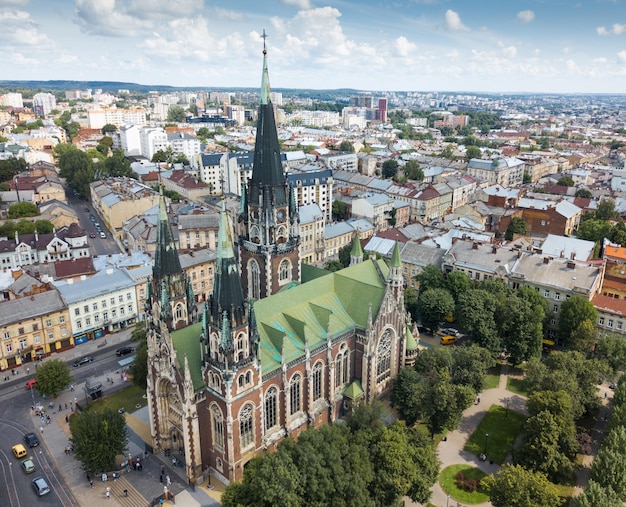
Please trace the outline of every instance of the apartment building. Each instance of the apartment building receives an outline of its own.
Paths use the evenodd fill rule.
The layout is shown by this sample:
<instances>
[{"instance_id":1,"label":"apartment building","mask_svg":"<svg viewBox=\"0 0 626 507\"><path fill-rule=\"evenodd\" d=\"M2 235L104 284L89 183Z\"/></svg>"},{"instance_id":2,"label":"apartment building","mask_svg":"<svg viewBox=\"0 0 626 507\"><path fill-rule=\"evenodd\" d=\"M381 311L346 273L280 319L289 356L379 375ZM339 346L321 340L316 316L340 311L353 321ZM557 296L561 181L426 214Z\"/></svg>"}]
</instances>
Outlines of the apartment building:
<instances>
[{"instance_id":1,"label":"apartment building","mask_svg":"<svg viewBox=\"0 0 626 507\"><path fill-rule=\"evenodd\" d=\"M35 114L43 116L50 114L52 110L56 109L56 99L54 95L50 93L38 93L33 96L33 109Z\"/></svg>"},{"instance_id":2,"label":"apartment building","mask_svg":"<svg viewBox=\"0 0 626 507\"><path fill-rule=\"evenodd\" d=\"M509 187L518 185L523 183L523 179L525 164L523 161L516 158L497 158L495 159L471 159L468 164L466 172L470 177L490 183Z\"/></svg>"},{"instance_id":3,"label":"apartment building","mask_svg":"<svg viewBox=\"0 0 626 507\"><path fill-rule=\"evenodd\" d=\"M0 347L0 370L10 369L32 360L43 358L54 352L60 352L74 346L72 335L68 309L58 290L54 289L0 303L0 327L2 335L2 343Z\"/></svg>"},{"instance_id":4,"label":"apartment building","mask_svg":"<svg viewBox=\"0 0 626 507\"><path fill-rule=\"evenodd\" d=\"M125 109L109 108L103 109L91 109L87 111L88 125L90 129L100 129L107 124L112 124L118 127L128 124L142 126L147 125L146 110L142 108Z\"/></svg>"},{"instance_id":5,"label":"apartment building","mask_svg":"<svg viewBox=\"0 0 626 507\"><path fill-rule=\"evenodd\" d=\"M318 204L314 203L301 206L299 206L299 211L300 223L299 227L300 235L300 258L303 263L322 266L325 260L325 242L324 233L326 221L326 215Z\"/></svg>"},{"instance_id":6,"label":"apartment building","mask_svg":"<svg viewBox=\"0 0 626 507\"><path fill-rule=\"evenodd\" d=\"M139 133L141 155L149 160L151 160L154 155L157 151L166 151L169 145L168 135L161 127L143 127Z\"/></svg>"},{"instance_id":7,"label":"apartment building","mask_svg":"<svg viewBox=\"0 0 626 507\"><path fill-rule=\"evenodd\" d=\"M185 156L190 161L194 160L201 152L201 141L197 137L184 132L174 132L170 133L167 133L167 139L170 147L171 147L174 154L180 154Z\"/></svg>"},{"instance_id":8,"label":"apartment building","mask_svg":"<svg viewBox=\"0 0 626 507\"><path fill-rule=\"evenodd\" d=\"M324 215L327 222L332 221L332 206L333 184L334 182L331 169L325 169L313 171L301 172L293 171L287 175L287 179L293 190L296 203L298 207L305 206L311 204L317 204Z\"/></svg>"},{"instance_id":9,"label":"apartment building","mask_svg":"<svg viewBox=\"0 0 626 507\"><path fill-rule=\"evenodd\" d=\"M188 278L191 282L196 303L208 301L209 297L213 290L214 284L215 264L217 255L214 250L203 249L181 254L179 256L182 270L186 273Z\"/></svg>"},{"instance_id":10,"label":"apartment building","mask_svg":"<svg viewBox=\"0 0 626 507\"><path fill-rule=\"evenodd\" d=\"M183 251L207 249L214 251L216 250L217 233L219 226L219 216L216 212L210 211L201 213L181 214L178 215L176 229L178 233L178 239L179 249Z\"/></svg>"}]
</instances>

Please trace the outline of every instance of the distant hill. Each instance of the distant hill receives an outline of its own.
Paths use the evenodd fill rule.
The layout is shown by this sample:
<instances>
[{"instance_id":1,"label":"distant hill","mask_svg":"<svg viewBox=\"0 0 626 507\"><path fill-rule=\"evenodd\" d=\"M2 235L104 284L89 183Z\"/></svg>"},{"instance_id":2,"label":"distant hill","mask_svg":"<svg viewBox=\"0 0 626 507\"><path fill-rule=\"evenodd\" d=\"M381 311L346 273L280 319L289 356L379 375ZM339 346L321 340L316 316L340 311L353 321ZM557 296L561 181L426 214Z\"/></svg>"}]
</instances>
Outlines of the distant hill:
<instances>
[{"instance_id":1,"label":"distant hill","mask_svg":"<svg viewBox=\"0 0 626 507\"><path fill-rule=\"evenodd\" d=\"M258 91L259 87L250 88L240 87L177 87L162 85L146 85L135 83L103 81L84 81L62 80L37 81L17 80L0 80L0 92L5 91L30 90L54 92L81 89L101 89L107 92L116 93L120 89L128 90L132 93L146 93L150 91L166 92L207 90L216 91L232 91L253 92ZM354 89L319 90L303 89L273 88L273 90L294 96L307 97L317 100L327 100L338 96L355 94L359 91Z\"/></svg>"}]
</instances>

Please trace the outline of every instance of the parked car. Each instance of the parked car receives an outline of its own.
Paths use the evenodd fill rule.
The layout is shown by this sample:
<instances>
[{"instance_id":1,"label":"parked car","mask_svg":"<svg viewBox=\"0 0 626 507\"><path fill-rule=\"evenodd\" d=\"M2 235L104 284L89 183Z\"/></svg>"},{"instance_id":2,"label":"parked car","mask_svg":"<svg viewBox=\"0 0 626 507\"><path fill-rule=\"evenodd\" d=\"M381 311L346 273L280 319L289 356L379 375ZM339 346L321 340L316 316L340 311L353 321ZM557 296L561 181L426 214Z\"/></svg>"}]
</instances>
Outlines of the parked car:
<instances>
[{"instance_id":1,"label":"parked car","mask_svg":"<svg viewBox=\"0 0 626 507\"><path fill-rule=\"evenodd\" d=\"M39 441L37 436L33 433L31 432L24 435L24 442L31 448L35 447L39 445Z\"/></svg>"},{"instance_id":2,"label":"parked car","mask_svg":"<svg viewBox=\"0 0 626 507\"><path fill-rule=\"evenodd\" d=\"M89 212L91 210L87 207L85 207L84 210L85 212Z\"/></svg>"},{"instance_id":3,"label":"parked car","mask_svg":"<svg viewBox=\"0 0 626 507\"><path fill-rule=\"evenodd\" d=\"M36 386L37 382L37 380L35 379L31 379L26 382L26 387L28 390L32 389Z\"/></svg>"},{"instance_id":4,"label":"parked car","mask_svg":"<svg viewBox=\"0 0 626 507\"><path fill-rule=\"evenodd\" d=\"M38 496L43 496L50 492L50 488L47 482L44 478L40 476L32 480L32 485L34 490Z\"/></svg>"},{"instance_id":5,"label":"parked car","mask_svg":"<svg viewBox=\"0 0 626 507\"><path fill-rule=\"evenodd\" d=\"M101 239L102 237L103 239L106 238L106 233L102 231L101 230L99 234Z\"/></svg>"},{"instance_id":6,"label":"parked car","mask_svg":"<svg viewBox=\"0 0 626 507\"><path fill-rule=\"evenodd\" d=\"M133 352L135 350L131 347L122 347L116 350L116 352L117 356L121 356L129 354Z\"/></svg>"},{"instance_id":7,"label":"parked car","mask_svg":"<svg viewBox=\"0 0 626 507\"><path fill-rule=\"evenodd\" d=\"M96 238L96 234L92 232L91 234L90 232L90 238Z\"/></svg>"},{"instance_id":8,"label":"parked car","mask_svg":"<svg viewBox=\"0 0 626 507\"><path fill-rule=\"evenodd\" d=\"M21 462L22 468L26 474L28 474L33 473L36 469L33 458L31 457L30 457Z\"/></svg>"},{"instance_id":9,"label":"parked car","mask_svg":"<svg viewBox=\"0 0 626 507\"><path fill-rule=\"evenodd\" d=\"M86 356L78 360L73 363L73 366L76 367L89 363L90 363L93 361L93 357L91 356Z\"/></svg>"},{"instance_id":10,"label":"parked car","mask_svg":"<svg viewBox=\"0 0 626 507\"><path fill-rule=\"evenodd\" d=\"M440 344L443 345L451 345L457 342L458 338L454 336L448 335L444 336L440 339Z\"/></svg>"},{"instance_id":11,"label":"parked car","mask_svg":"<svg viewBox=\"0 0 626 507\"><path fill-rule=\"evenodd\" d=\"M458 335L460 334L458 330L453 328L445 328L441 330L444 335L451 335L456 337L460 336Z\"/></svg>"},{"instance_id":12,"label":"parked car","mask_svg":"<svg viewBox=\"0 0 626 507\"><path fill-rule=\"evenodd\" d=\"M26 448L21 444L17 444L12 447L12 451L15 457L19 459L22 458L26 457L27 453Z\"/></svg>"}]
</instances>

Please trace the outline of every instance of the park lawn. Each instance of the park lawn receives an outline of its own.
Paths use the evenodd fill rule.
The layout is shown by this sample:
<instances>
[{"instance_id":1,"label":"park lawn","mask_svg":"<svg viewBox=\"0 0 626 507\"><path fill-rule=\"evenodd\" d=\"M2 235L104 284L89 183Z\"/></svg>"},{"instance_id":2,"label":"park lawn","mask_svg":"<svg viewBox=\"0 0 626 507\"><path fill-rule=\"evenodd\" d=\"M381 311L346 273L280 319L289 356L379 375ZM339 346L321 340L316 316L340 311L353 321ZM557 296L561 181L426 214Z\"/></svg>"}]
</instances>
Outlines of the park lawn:
<instances>
[{"instance_id":1,"label":"park lawn","mask_svg":"<svg viewBox=\"0 0 626 507\"><path fill-rule=\"evenodd\" d=\"M568 505L569 501L572 497L574 490L574 486L572 485L555 484L559 497L566 501L565 505Z\"/></svg>"},{"instance_id":2,"label":"park lawn","mask_svg":"<svg viewBox=\"0 0 626 507\"><path fill-rule=\"evenodd\" d=\"M107 408L118 410L123 407L126 411L131 412L147 405L147 400L145 397L145 389L135 385L130 386L109 396L101 398L95 401L91 401L84 408L84 410L102 412Z\"/></svg>"},{"instance_id":3,"label":"park lawn","mask_svg":"<svg viewBox=\"0 0 626 507\"><path fill-rule=\"evenodd\" d=\"M519 395L526 397L529 395L528 387L526 381L522 378L507 376L507 390Z\"/></svg>"},{"instance_id":4,"label":"park lawn","mask_svg":"<svg viewBox=\"0 0 626 507\"><path fill-rule=\"evenodd\" d=\"M481 480L487 475L479 469L466 464L457 464L449 466L442 470L439 477L439 481L443 490L452 498L457 501L466 504L476 504L485 502L489 500L489 496L481 487L475 492L466 491L458 487L455 480L457 473L461 471L469 479L476 479Z\"/></svg>"},{"instance_id":5,"label":"park lawn","mask_svg":"<svg viewBox=\"0 0 626 507\"><path fill-rule=\"evenodd\" d=\"M493 460L497 464L501 465L513 447L514 442L521 430L522 426L527 417L512 410L507 410L503 407L492 405L487 413L468 440L464 448L464 450L477 455L483 454L486 443L487 449L486 455L489 460Z\"/></svg>"},{"instance_id":6,"label":"park lawn","mask_svg":"<svg viewBox=\"0 0 626 507\"><path fill-rule=\"evenodd\" d=\"M497 388L499 384L500 377L501 365L499 364L494 367L489 369L485 377L484 390L488 389Z\"/></svg>"}]
</instances>

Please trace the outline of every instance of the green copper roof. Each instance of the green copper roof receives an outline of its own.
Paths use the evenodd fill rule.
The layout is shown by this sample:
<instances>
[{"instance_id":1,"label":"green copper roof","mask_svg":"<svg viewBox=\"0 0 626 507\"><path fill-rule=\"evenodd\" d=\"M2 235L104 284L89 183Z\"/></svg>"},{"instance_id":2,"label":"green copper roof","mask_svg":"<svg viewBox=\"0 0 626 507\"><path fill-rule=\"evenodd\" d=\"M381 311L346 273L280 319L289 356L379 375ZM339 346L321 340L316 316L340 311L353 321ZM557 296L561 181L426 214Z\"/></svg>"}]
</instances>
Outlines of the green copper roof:
<instances>
[{"instance_id":1,"label":"green copper roof","mask_svg":"<svg viewBox=\"0 0 626 507\"><path fill-rule=\"evenodd\" d=\"M355 400L363 396L364 392L363 388L362 388L360 380L354 380L347 386L343 393L345 397L350 399Z\"/></svg>"},{"instance_id":2,"label":"green copper roof","mask_svg":"<svg viewBox=\"0 0 626 507\"><path fill-rule=\"evenodd\" d=\"M385 262L370 260L334 273L321 277L255 302L255 311L258 331L260 336L260 354L262 373L266 374L280 368L283 355L287 363L304 355L307 340L310 350L326 342L328 331L333 337L358 328L362 329L366 328L370 303L375 314L381 303L385 288L385 283L379 276L373 262L377 262L384 278L389 273Z\"/></svg>"},{"instance_id":3,"label":"green copper roof","mask_svg":"<svg viewBox=\"0 0 626 507\"><path fill-rule=\"evenodd\" d=\"M417 342L411 331L411 327L408 323L405 327L406 350L409 351L417 350L418 346Z\"/></svg>"},{"instance_id":4,"label":"green copper roof","mask_svg":"<svg viewBox=\"0 0 626 507\"><path fill-rule=\"evenodd\" d=\"M354 257L359 257L362 259L364 255L360 240L357 232L355 235L353 241L351 252L351 256Z\"/></svg>"},{"instance_id":5,"label":"green copper roof","mask_svg":"<svg viewBox=\"0 0 626 507\"><path fill-rule=\"evenodd\" d=\"M260 102L262 105L266 105L270 103L270 90L269 75L267 65L267 52L264 47L263 54L263 66L262 77L260 98Z\"/></svg>"},{"instance_id":6,"label":"green copper roof","mask_svg":"<svg viewBox=\"0 0 626 507\"><path fill-rule=\"evenodd\" d=\"M398 241L396 241L395 244L391 260L390 266L393 267L400 267L402 266L400 254L400 250Z\"/></svg>"},{"instance_id":7,"label":"green copper roof","mask_svg":"<svg viewBox=\"0 0 626 507\"><path fill-rule=\"evenodd\" d=\"M174 347L177 353L177 358L182 368L185 354L187 355L190 373L194 391L198 391L204 387L201 370L201 366L200 343L199 338L202 328L202 323L199 322L176 331L171 334Z\"/></svg>"}]
</instances>

